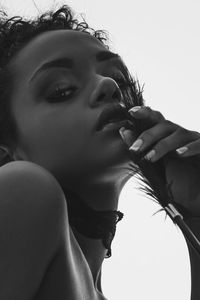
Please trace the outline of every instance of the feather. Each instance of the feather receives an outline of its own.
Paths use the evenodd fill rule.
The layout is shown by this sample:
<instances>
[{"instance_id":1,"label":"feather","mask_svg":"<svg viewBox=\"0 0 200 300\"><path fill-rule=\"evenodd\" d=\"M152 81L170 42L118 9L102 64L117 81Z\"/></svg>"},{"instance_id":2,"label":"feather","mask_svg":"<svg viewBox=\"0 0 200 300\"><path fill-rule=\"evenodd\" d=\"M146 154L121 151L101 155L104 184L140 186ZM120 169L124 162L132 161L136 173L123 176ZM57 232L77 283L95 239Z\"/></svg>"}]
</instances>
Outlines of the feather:
<instances>
[{"instance_id":1,"label":"feather","mask_svg":"<svg viewBox=\"0 0 200 300\"><path fill-rule=\"evenodd\" d=\"M161 211L166 211L165 208L169 203L173 203L173 196L171 192L171 188L172 182L171 182L167 184L166 181L164 168L163 163L162 161L158 162L155 162L154 164L147 160L142 158L141 157L140 155L133 152L131 156L135 164L134 166L135 170L135 176L138 180L140 184L139 190L146 194L149 198L158 204L162 206L162 208L153 215Z\"/></svg>"},{"instance_id":2,"label":"feather","mask_svg":"<svg viewBox=\"0 0 200 300\"><path fill-rule=\"evenodd\" d=\"M170 192L170 185L166 184L165 172L163 162L160 161L157 163L152 164L151 162L144 159L138 154L131 152L130 154L132 159L135 164L132 165L136 177L140 182L140 190L144 192L150 199L161 205L164 209L158 211L164 210L165 205L166 206L170 203L170 199L173 202L172 195ZM142 95L144 86L140 87L139 81L133 77L125 66L126 79L129 84L127 90L122 90L123 97L123 101L126 108L128 110L134 106L144 106L144 100ZM134 118L133 122L137 136L150 126L144 123L146 122Z\"/></svg>"},{"instance_id":3,"label":"feather","mask_svg":"<svg viewBox=\"0 0 200 300\"><path fill-rule=\"evenodd\" d=\"M200 255L200 243L199 241L184 221L182 216L186 219L194 217L189 213L185 207L180 204L174 202L173 195L171 189L173 182L167 183L165 171L164 159L160 159L159 161L153 163L145 159L139 154L131 150L130 155L133 161L132 167L136 177L140 183L139 191L140 190L146 194L148 198L159 204L162 208L158 210L155 214L161 211L166 211L166 216L168 215L176 225L178 225L186 239L187 239L196 252ZM143 88L141 90L138 80L134 80L132 76L126 68L125 71L127 74L126 78L129 83L129 89L123 92L123 101L125 106L127 110L134 106L144 106L144 100L142 96ZM135 127L137 137L145 130L150 127L145 122L140 120L134 119L133 123Z\"/></svg>"}]
</instances>

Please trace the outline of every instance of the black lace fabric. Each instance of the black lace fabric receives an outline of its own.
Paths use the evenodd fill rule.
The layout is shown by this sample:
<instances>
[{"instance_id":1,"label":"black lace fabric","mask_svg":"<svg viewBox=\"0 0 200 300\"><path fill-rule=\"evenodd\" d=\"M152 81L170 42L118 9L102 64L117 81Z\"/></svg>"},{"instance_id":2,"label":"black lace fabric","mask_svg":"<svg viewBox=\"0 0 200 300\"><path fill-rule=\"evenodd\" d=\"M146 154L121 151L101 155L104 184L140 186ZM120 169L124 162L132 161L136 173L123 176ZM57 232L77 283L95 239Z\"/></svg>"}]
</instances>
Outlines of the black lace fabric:
<instances>
[{"instance_id":1,"label":"black lace fabric","mask_svg":"<svg viewBox=\"0 0 200 300\"><path fill-rule=\"evenodd\" d=\"M81 199L77 195L69 193L67 199L68 210L69 218L69 222L71 226L74 226L77 231L87 237L94 239L101 239L104 246L108 251L105 258L111 257L112 253L111 248L111 244L116 232L116 224L122 219L124 215L122 212L114 210L98 211L95 210L90 207Z\"/></svg>"}]
</instances>

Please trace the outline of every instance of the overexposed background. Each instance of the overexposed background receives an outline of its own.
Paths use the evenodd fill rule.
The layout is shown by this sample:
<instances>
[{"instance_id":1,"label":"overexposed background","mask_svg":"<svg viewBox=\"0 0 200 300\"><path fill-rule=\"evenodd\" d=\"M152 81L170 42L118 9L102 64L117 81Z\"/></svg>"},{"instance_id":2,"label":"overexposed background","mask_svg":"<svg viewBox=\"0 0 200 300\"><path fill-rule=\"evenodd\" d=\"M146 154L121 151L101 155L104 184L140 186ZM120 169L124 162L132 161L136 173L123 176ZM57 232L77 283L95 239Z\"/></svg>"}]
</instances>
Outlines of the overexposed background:
<instances>
[{"instance_id":1,"label":"overexposed background","mask_svg":"<svg viewBox=\"0 0 200 300\"><path fill-rule=\"evenodd\" d=\"M199 88L200 72L200 17L200 2L196 0L187 1L183 0L125 0L121 1L111 0L75 0L61 1L35 0L36 7L32 0L0 0L1 5L9 12L10 17L16 15L31 17L38 15L37 5L40 12L44 12L53 6L57 8L63 4L70 5L77 15L83 13L84 17L91 27L95 29L104 29L108 31L112 43L111 50L119 53L127 65L132 75L137 76L141 84L145 83L144 94L146 104L159 111L168 119L188 129L200 131L199 108L200 92ZM124 219L118 223L116 235L112 245L112 257L104 261L103 268L102 286L105 296L110 300L134 299L139 300L153 299L158 300L189 300L191 286L189 256L186 244L181 232L177 229L169 218L165 221L165 213L160 213L151 217L160 207L137 190L138 184L133 177L125 186L120 197L119 209L124 213Z\"/></svg>"}]
</instances>

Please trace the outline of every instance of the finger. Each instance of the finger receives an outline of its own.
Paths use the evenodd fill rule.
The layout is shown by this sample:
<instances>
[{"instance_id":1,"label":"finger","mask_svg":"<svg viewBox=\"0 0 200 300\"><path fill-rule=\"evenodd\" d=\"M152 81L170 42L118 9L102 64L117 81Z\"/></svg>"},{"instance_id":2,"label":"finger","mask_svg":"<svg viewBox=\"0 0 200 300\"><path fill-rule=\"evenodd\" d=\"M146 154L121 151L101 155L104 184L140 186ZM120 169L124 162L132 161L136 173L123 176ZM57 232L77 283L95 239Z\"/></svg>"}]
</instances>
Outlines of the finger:
<instances>
[{"instance_id":1,"label":"finger","mask_svg":"<svg viewBox=\"0 0 200 300\"><path fill-rule=\"evenodd\" d=\"M194 141L194 137L189 134L191 133L187 130L183 128L178 128L174 133L165 138L160 140L157 144L153 146L153 149L152 149L146 154L144 158L150 160L152 161L150 162L154 162L158 160L169 152L176 150L176 149L185 145L189 142Z\"/></svg>"},{"instance_id":2,"label":"finger","mask_svg":"<svg viewBox=\"0 0 200 300\"><path fill-rule=\"evenodd\" d=\"M178 129L178 125L175 124L167 120L164 121L159 123L147 130L146 130L141 134L139 136L130 149L131 150L142 152L142 151L147 150L147 148L151 146L156 142L157 142L161 139L168 136Z\"/></svg>"},{"instance_id":3,"label":"finger","mask_svg":"<svg viewBox=\"0 0 200 300\"><path fill-rule=\"evenodd\" d=\"M159 111L153 110L148 106L135 106L130 109L129 112L131 116L137 119L145 119L149 121L153 124L155 124L164 120L166 119L164 117Z\"/></svg>"},{"instance_id":4,"label":"finger","mask_svg":"<svg viewBox=\"0 0 200 300\"><path fill-rule=\"evenodd\" d=\"M120 128L119 132L123 140L129 148L131 146L135 139L133 132L129 129L127 129L123 127L121 128Z\"/></svg>"},{"instance_id":5,"label":"finger","mask_svg":"<svg viewBox=\"0 0 200 300\"><path fill-rule=\"evenodd\" d=\"M180 148L176 149L177 154L182 157L187 157L195 155L200 154L200 139L197 140L187 144Z\"/></svg>"}]
</instances>

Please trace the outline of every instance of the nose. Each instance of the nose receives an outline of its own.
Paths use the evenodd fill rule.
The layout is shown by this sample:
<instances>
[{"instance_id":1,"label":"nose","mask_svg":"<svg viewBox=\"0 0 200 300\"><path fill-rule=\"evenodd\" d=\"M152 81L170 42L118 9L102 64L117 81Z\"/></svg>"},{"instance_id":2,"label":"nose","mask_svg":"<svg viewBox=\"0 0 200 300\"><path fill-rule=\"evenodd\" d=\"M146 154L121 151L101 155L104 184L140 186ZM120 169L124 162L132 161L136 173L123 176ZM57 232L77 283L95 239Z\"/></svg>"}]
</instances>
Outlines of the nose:
<instances>
[{"instance_id":1,"label":"nose","mask_svg":"<svg viewBox=\"0 0 200 300\"><path fill-rule=\"evenodd\" d=\"M119 102L117 103L122 103L122 94L120 89L117 84L112 78L108 77L101 77L98 82L95 89L93 91L90 102L91 106L94 107L101 105L105 103L109 103L113 102L114 103Z\"/></svg>"}]
</instances>

